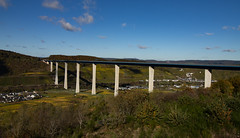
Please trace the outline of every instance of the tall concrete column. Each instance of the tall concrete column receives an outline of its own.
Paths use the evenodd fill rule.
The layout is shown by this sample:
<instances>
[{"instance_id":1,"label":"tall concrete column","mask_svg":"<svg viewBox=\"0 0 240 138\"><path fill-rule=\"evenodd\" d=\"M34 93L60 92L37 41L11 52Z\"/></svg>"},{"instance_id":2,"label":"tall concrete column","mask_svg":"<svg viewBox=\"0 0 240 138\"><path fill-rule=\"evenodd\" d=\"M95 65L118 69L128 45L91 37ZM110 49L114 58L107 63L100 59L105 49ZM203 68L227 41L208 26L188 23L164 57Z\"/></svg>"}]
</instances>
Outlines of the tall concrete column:
<instances>
[{"instance_id":1,"label":"tall concrete column","mask_svg":"<svg viewBox=\"0 0 240 138\"><path fill-rule=\"evenodd\" d=\"M96 93L96 64L92 64L92 95L95 95Z\"/></svg>"},{"instance_id":2,"label":"tall concrete column","mask_svg":"<svg viewBox=\"0 0 240 138\"><path fill-rule=\"evenodd\" d=\"M58 85L58 62L56 62L56 68L55 81L55 85ZM52 63L52 62L51 61L51 63Z\"/></svg>"},{"instance_id":3,"label":"tall concrete column","mask_svg":"<svg viewBox=\"0 0 240 138\"><path fill-rule=\"evenodd\" d=\"M79 63L76 63L76 71L77 69L76 76L76 93L79 93L80 91L80 84L78 83L80 83L79 79L80 75L79 74L80 70L80 66Z\"/></svg>"},{"instance_id":4,"label":"tall concrete column","mask_svg":"<svg viewBox=\"0 0 240 138\"><path fill-rule=\"evenodd\" d=\"M154 71L153 67L149 66L149 93L152 92L153 92L154 80Z\"/></svg>"},{"instance_id":5,"label":"tall concrete column","mask_svg":"<svg viewBox=\"0 0 240 138\"><path fill-rule=\"evenodd\" d=\"M53 70L53 62L50 62L50 72L54 71Z\"/></svg>"},{"instance_id":6,"label":"tall concrete column","mask_svg":"<svg viewBox=\"0 0 240 138\"><path fill-rule=\"evenodd\" d=\"M64 82L64 89L68 89L68 83L67 80L68 82L67 76L67 72L68 68L67 70L68 65L65 61L65 69Z\"/></svg>"},{"instance_id":7,"label":"tall concrete column","mask_svg":"<svg viewBox=\"0 0 240 138\"><path fill-rule=\"evenodd\" d=\"M210 69L205 69L205 75L204 88L208 88L211 87L212 74L212 70Z\"/></svg>"},{"instance_id":8,"label":"tall concrete column","mask_svg":"<svg viewBox=\"0 0 240 138\"><path fill-rule=\"evenodd\" d=\"M119 85L119 66L117 65L115 65L115 83L114 96L117 96L118 95Z\"/></svg>"}]
</instances>

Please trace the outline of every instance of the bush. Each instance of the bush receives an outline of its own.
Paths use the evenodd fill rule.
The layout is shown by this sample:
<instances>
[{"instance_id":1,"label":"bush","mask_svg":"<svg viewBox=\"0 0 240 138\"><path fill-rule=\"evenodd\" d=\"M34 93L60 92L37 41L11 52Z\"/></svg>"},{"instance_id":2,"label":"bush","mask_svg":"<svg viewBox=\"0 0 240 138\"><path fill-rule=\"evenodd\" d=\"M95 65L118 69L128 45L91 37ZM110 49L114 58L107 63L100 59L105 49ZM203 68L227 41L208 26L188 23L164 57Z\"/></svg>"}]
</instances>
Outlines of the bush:
<instances>
[{"instance_id":1,"label":"bush","mask_svg":"<svg viewBox=\"0 0 240 138\"><path fill-rule=\"evenodd\" d=\"M216 90L224 94L232 95L232 93L234 88L232 84L227 80L221 80L217 82L212 86L212 89Z\"/></svg>"},{"instance_id":2,"label":"bush","mask_svg":"<svg viewBox=\"0 0 240 138\"><path fill-rule=\"evenodd\" d=\"M240 99L232 97L230 97L225 100L226 104L231 110L236 111L240 111Z\"/></svg>"},{"instance_id":3,"label":"bush","mask_svg":"<svg viewBox=\"0 0 240 138\"><path fill-rule=\"evenodd\" d=\"M231 114L232 110L228 107L227 106L222 100L213 100L209 103L207 103L206 108L205 106L204 112L206 116L208 119L208 121L213 123L213 125L216 121L217 123L218 124L222 126L227 123L229 123L231 118Z\"/></svg>"},{"instance_id":4,"label":"bush","mask_svg":"<svg viewBox=\"0 0 240 138\"><path fill-rule=\"evenodd\" d=\"M189 115L188 115L186 111L183 111L175 105L175 106L170 108L170 112L168 114L166 118L166 123L170 125L171 126L179 126L184 124L188 122Z\"/></svg>"},{"instance_id":5,"label":"bush","mask_svg":"<svg viewBox=\"0 0 240 138\"><path fill-rule=\"evenodd\" d=\"M237 77L233 77L229 79L229 83L230 81L233 86L235 88L233 90L233 94L234 96L238 96L239 98L240 94L240 76L235 76Z\"/></svg>"},{"instance_id":6,"label":"bush","mask_svg":"<svg viewBox=\"0 0 240 138\"><path fill-rule=\"evenodd\" d=\"M136 118L141 125L147 125L154 126L160 123L160 118L161 120L162 116L157 106L154 104L147 101L145 102L141 105L139 107L136 113Z\"/></svg>"},{"instance_id":7,"label":"bush","mask_svg":"<svg viewBox=\"0 0 240 138\"><path fill-rule=\"evenodd\" d=\"M149 94L146 92L140 92L129 91L125 92L121 92L118 96L113 98L111 97L109 97L107 101L108 101L107 107L109 108L110 117L112 117L108 120L117 121L113 123L117 125L122 124L134 121L134 118L135 112L138 106L142 104L149 99Z\"/></svg>"}]
</instances>

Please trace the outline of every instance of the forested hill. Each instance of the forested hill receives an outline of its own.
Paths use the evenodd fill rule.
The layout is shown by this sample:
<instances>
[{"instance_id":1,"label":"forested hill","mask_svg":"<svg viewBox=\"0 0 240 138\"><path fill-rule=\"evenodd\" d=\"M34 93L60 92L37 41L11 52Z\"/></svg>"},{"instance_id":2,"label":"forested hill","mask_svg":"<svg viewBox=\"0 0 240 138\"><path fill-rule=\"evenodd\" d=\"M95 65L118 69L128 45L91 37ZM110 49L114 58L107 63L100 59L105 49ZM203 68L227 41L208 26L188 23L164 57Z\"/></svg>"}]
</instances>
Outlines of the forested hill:
<instances>
[{"instance_id":1,"label":"forested hill","mask_svg":"<svg viewBox=\"0 0 240 138\"><path fill-rule=\"evenodd\" d=\"M5 75L17 75L28 72L35 72L46 71L47 69L47 65L40 60L42 59L35 57L29 56L17 53L10 51L0 50L0 76Z\"/></svg>"}]
</instances>

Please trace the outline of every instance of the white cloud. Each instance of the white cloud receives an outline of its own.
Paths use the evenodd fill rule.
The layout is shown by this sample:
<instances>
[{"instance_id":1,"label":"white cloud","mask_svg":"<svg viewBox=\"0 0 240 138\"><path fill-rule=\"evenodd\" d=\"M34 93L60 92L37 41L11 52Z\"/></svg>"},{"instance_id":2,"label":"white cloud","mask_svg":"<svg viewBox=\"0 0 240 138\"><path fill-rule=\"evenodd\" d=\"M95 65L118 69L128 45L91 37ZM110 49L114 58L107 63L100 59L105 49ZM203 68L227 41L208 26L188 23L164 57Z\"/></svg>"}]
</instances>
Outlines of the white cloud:
<instances>
[{"instance_id":1,"label":"white cloud","mask_svg":"<svg viewBox=\"0 0 240 138\"><path fill-rule=\"evenodd\" d=\"M75 31L80 31L83 29L75 27L68 22L67 23L63 17L62 19L58 21L65 30L74 32Z\"/></svg>"},{"instance_id":2,"label":"white cloud","mask_svg":"<svg viewBox=\"0 0 240 138\"><path fill-rule=\"evenodd\" d=\"M140 49L147 49L149 47L145 46L139 45L137 47Z\"/></svg>"},{"instance_id":3,"label":"white cloud","mask_svg":"<svg viewBox=\"0 0 240 138\"><path fill-rule=\"evenodd\" d=\"M8 0L0 0L0 6L4 8L8 8L9 4L7 1Z\"/></svg>"},{"instance_id":4,"label":"white cloud","mask_svg":"<svg viewBox=\"0 0 240 138\"><path fill-rule=\"evenodd\" d=\"M229 26L223 26L222 29L224 30L228 30L229 28Z\"/></svg>"},{"instance_id":5,"label":"white cloud","mask_svg":"<svg viewBox=\"0 0 240 138\"><path fill-rule=\"evenodd\" d=\"M63 10L63 8L64 8L58 0L44 0L44 3L43 1L42 6L47 7L45 8L50 8L54 9Z\"/></svg>"},{"instance_id":6,"label":"white cloud","mask_svg":"<svg viewBox=\"0 0 240 138\"><path fill-rule=\"evenodd\" d=\"M98 38L102 39L106 39L108 37L104 36L98 36Z\"/></svg>"},{"instance_id":7,"label":"white cloud","mask_svg":"<svg viewBox=\"0 0 240 138\"><path fill-rule=\"evenodd\" d=\"M211 36L215 34L213 33L209 33L207 32L202 34L198 34L195 36Z\"/></svg>"},{"instance_id":8,"label":"white cloud","mask_svg":"<svg viewBox=\"0 0 240 138\"><path fill-rule=\"evenodd\" d=\"M205 33L205 35L209 36L214 35L214 33Z\"/></svg>"},{"instance_id":9,"label":"white cloud","mask_svg":"<svg viewBox=\"0 0 240 138\"><path fill-rule=\"evenodd\" d=\"M83 9L84 9L89 11L90 9L91 8L95 6L95 1L93 0L83 0Z\"/></svg>"},{"instance_id":10,"label":"white cloud","mask_svg":"<svg viewBox=\"0 0 240 138\"><path fill-rule=\"evenodd\" d=\"M74 20L80 24L89 24L93 22L94 20L93 16L88 13L84 13L83 16L75 17L73 17Z\"/></svg>"},{"instance_id":11,"label":"white cloud","mask_svg":"<svg viewBox=\"0 0 240 138\"><path fill-rule=\"evenodd\" d=\"M223 26L222 29L225 30L239 30L240 32L240 25L237 26L239 27L231 26Z\"/></svg>"},{"instance_id":12,"label":"white cloud","mask_svg":"<svg viewBox=\"0 0 240 138\"><path fill-rule=\"evenodd\" d=\"M214 46L216 47L205 47L206 50L210 50L219 49L221 47L217 46Z\"/></svg>"},{"instance_id":13,"label":"white cloud","mask_svg":"<svg viewBox=\"0 0 240 138\"><path fill-rule=\"evenodd\" d=\"M122 27L126 27L127 25L127 23L122 23Z\"/></svg>"},{"instance_id":14,"label":"white cloud","mask_svg":"<svg viewBox=\"0 0 240 138\"><path fill-rule=\"evenodd\" d=\"M209 47L204 48L207 50L211 50L213 48Z\"/></svg>"},{"instance_id":15,"label":"white cloud","mask_svg":"<svg viewBox=\"0 0 240 138\"><path fill-rule=\"evenodd\" d=\"M52 17L44 16L40 16L38 17L42 20L50 21L51 22L56 19L56 17Z\"/></svg>"},{"instance_id":16,"label":"white cloud","mask_svg":"<svg viewBox=\"0 0 240 138\"><path fill-rule=\"evenodd\" d=\"M232 49L227 49L223 50L223 52L236 52L236 50Z\"/></svg>"}]
</instances>

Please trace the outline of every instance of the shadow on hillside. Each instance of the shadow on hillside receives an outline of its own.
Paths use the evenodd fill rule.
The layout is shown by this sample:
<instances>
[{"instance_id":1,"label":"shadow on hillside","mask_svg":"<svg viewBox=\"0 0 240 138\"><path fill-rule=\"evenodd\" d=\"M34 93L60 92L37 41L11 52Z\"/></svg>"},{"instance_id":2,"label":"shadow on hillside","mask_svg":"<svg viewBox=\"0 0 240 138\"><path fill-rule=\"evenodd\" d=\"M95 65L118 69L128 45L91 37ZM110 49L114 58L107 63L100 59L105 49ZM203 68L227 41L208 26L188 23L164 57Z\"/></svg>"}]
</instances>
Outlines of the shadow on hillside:
<instances>
[{"instance_id":1,"label":"shadow on hillside","mask_svg":"<svg viewBox=\"0 0 240 138\"><path fill-rule=\"evenodd\" d=\"M137 69L135 69L127 67L121 67L121 69L127 69L132 72L137 74L141 74L143 72L141 70Z\"/></svg>"},{"instance_id":2,"label":"shadow on hillside","mask_svg":"<svg viewBox=\"0 0 240 138\"><path fill-rule=\"evenodd\" d=\"M105 87L103 88L108 87L113 90L113 87L109 87L109 84L105 83L98 83L97 82L96 87ZM87 84L85 85L90 85L93 83L84 78L80 76L80 80L81 80ZM70 75L72 75L76 77L76 72L74 72L69 70L66 72ZM65 68L60 66L59 67L58 65L59 69L65 70ZM63 82L65 80L61 79L60 78L59 82ZM81 75L81 70L80 73ZM113 85L112 83L111 85ZM54 70L53 71L54 73Z\"/></svg>"},{"instance_id":3,"label":"shadow on hillside","mask_svg":"<svg viewBox=\"0 0 240 138\"><path fill-rule=\"evenodd\" d=\"M90 82L86 79L85 79L80 76L80 80L84 81L85 83L89 85L90 84L92 83ZM70 76L70 74L76 77L76 72L75 72L68 70L67 72ZM58 66L60 69L65 70L65 68L60 66ZM60 81L60 82L64 80L63 79L61 80ZM55 65L55 64L54 63L54 65ZM81 73L80 72L80 74L81 74Z\"/></svg>"},{"instance_id":4,"label":"shadow on hillside","mask_svg":"<svg viewBox=\"0 0 240 138\"><path fill-rule=\"evenodd\" d=\"M6 63L1 60L0 61L0 76L5 75L7 75L10 71L6 65L4 64Z\"/></svg>"}]
</instances>

